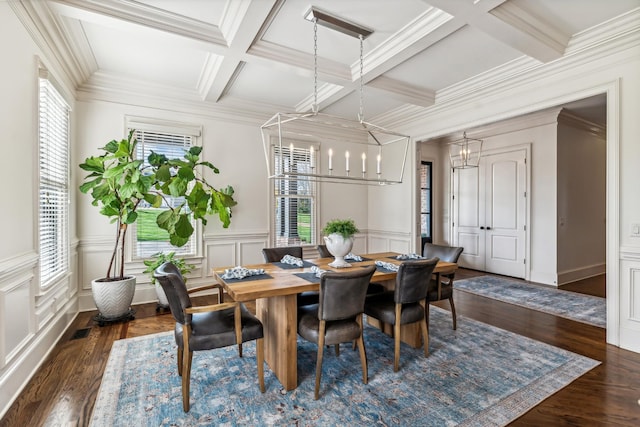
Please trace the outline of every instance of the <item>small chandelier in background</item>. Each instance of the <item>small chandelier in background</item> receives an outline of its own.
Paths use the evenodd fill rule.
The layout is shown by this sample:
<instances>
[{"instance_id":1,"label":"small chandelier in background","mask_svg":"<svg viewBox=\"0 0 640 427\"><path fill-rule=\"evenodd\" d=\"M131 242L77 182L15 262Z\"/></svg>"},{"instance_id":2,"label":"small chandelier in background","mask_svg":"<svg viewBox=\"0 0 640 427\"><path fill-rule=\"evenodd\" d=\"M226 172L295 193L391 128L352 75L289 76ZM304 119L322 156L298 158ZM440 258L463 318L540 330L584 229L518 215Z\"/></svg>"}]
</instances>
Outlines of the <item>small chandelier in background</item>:
<instances>
[{"instance_id":1,"label":"small chandelier in background","mask_svg":"<svg viewBox=\"0 0 640 427\"><path fill-rule=\"evenodd\" d=\"M304 18L314 23L314 99L311 112L297 113L277 113L261 126L262 139L269 179L380 185L402 183L408 150L410 137L364 121L363 92L363 40L373 32L371 31L311 6ZM360 109L356 121L318 113L318 99L317 30L318 24L358 38L360 42Z\"/></svg>"},{"instance_id":2,"label":"small chandelier in background","mask_svg":"<svg viewBox=\"0 0 640 427\"><path fill-rule=\"evenodd\" d=\"M468 138L465 131L462 139L449 143L449 152L451 167L453 169L458 169L477 168L481 157L483 141L479 139Z\"/></svg>"}]
</instances>

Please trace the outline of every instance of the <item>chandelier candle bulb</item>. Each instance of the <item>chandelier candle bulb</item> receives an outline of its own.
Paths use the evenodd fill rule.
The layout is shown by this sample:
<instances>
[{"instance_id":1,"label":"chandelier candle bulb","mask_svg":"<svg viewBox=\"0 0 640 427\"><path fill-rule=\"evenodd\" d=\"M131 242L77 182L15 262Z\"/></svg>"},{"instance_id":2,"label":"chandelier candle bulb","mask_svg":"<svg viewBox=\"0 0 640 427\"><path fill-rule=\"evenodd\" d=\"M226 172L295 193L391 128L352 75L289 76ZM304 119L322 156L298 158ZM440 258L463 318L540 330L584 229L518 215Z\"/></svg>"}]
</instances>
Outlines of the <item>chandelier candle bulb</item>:
<instances>
[{"instance_id":1,"label":"chandelier candle bulb","mask_svg":"<svg viewBox=\"0 0 640 427\"><path fill-rule=\"evenodd\" d=\"M333 153L332 149L329 149L328 152L328 168L330 172L333 168L332 165L332 161Z\"/></svg>"},{"instance_id":2,"label":"chandelier candle bulb","mask_svg":"<svg viewBox=\"0 0 640 427\"><path fill-rule=\"evenodd\" d=\"M379 176L381 173L381 156L379 153L377 156L377 167L376 172Z\"/></svg>"},{"instance_id":3,"label":"chandelier candle bulb","mask_svg":"<svg viewBox=\"0 0 640 427\"><path fill-rule=\"evenodd\" d=\"M366 172L366 154L364 153L363 152L361 157L362 159L362 173L365 174Z\"/></svg>"},{"instance_id":4,"label":"chandelier candle bulb","mask_svg":"<svg viewBox=\"0 0 640 427\"><path fill-rule=\"evenodd\" d=\"M313 146L310 146L309 152L310 154L310 168L313 169L314 169L315 165L315 150Z\"/></svg>"},{"instance_id":5,"label":"chandelier candle bulb","mask_svg":"<svg viewBox=\"0 0 640 427\"><path fill-rule=\"evenodd\" d=\"M349 160L350 156L349 151L346 151L345 153L346 171L347 172L351 171L350 170L349 164Z\"/></svg>"}]
</instances>

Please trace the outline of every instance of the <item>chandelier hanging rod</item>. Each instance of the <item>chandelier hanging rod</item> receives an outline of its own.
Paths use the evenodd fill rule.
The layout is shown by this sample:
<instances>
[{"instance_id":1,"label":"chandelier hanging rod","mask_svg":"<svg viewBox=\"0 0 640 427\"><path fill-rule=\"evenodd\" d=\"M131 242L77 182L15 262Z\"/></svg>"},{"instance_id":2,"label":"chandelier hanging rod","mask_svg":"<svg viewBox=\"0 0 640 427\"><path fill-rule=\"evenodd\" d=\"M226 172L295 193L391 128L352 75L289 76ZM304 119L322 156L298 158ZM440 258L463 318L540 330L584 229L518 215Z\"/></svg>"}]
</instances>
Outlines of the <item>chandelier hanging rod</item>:
<instances>
[{"instance_id":1,"label":"chandelier hanging rod","mask_svg":"<svg viewBox=\"0 0 640 427\"><path fill-rule=\"evenodd\" d=\"M367 28L331 14L320 9L312 5L309 10L305 13L304 18L305 19L312 22L315 20L317 24L340 32L356 38L362 36L363 40L373 33L373 31Z\"/></svg>"}]
</instances>

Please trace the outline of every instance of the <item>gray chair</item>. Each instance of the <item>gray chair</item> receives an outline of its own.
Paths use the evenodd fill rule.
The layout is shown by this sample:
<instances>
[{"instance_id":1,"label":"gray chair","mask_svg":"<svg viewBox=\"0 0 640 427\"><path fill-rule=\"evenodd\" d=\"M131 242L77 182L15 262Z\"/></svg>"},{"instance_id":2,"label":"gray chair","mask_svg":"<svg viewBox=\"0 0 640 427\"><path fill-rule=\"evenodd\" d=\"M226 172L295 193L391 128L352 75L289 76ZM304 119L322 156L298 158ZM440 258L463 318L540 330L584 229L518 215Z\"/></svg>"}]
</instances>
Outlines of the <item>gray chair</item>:
<instances>
[{"instance_id":1,"label":"gray chair","mask_svg":"<svg viewBox=\"0 0 640 427\"><path fill-rule=\"evenodd\" d=\"M328 250L326 246L327 245L317 245L317 248L320 258L324 258L333 257L333 256Z\"/></svg>"},{"instance_id":2,"label":"gray chair","mask_svg":"<svg viewBox=\"0 0 640 427\"><path fill-rule=\"evenodd\" d=\"M197 288L187 289L179 270L173 263L166 262L155 270L154 275L166 294L171 312L176 322L174 334L177 347L178 374L182 377L183 410L188 413L190 406L189 398L190 376L193 351L209 350L238 344L239 357L242 357L242 342L256 340L256 351L259 385L261 392L265 393L264 376L264 361L263 326L259 319L249 312L243 303L235 302L221 303L218 296L218 304L203 306L193 306L190 298L190 294L207 289L218 287L220 285L213 285Z\"/></svg>"},{"instance_id":3,"label":"gray chair","mask_svg":"<svg viewBox=\"0 0 640 427\"><path fill-rule=\"evenodd\" d=\"M262 251L265 262L269 263L274 262L280 262L285 255L290 255L303 259L303 248L298 246L290 246L288 247L263 248ZM306 291L297 295L297 305L300 306L316 304L318 303L318 292L312 291Z\"/></svg>"},{"instance_id":4,"label":"gray chair","mask_svg":"<svg viewBox=\"0 0 640 427\"><path fill-rule=\"evenodd\" d=\"M401 327L403 325L420 322L423 337L424 355L428 356L429 343L428 336L428 327L426 317L425 308L428 304L426 300L429 284L434 269L438 261L438 257L425 260L405 261L400 266L396 277L395 290L367 297L365 304L365 314L377 319L382 322L394 326L394 372L399 371Z\"/></svg>"},{"instance_id":5,"label":"gray chair","mask_svg":"<svg viewBox=\"0 0 640 427\"><path fill-rule=\"evenodd\" d=\"M287 247L283 247L263 248L262 252L265 262L269 263L274 262L280 262L282 258L286 255L290 255L299 258L303 259L303 248L299 246L289 246Z\"/></svg>"},{"instance_id":6,"label":"gray chair","mask_svg":"<svg viewBox=\"0 0 640 427\"><path fill-rule=\"evenodd\" d=\"M440 284L434 278L432 280L427 299L429 302L433 302L447 299L451 306L453 325L453 329L457 330L457 317L453 297L453 287L455 272L450 274L444 274L440 275ZM425 243L423 250L423 256L427 258L437 257L442 261L456 263L463 251L463 247L453 247L429 243ZM428 323L429 308L429 304L426 308Z\"/></svg>"},{"instance_id":7,"label":"gray chair","mask_svg":"<svg viewBox=\"0 0 640 427\"><path fill-rule=\"evenodd\" d=\"M298 333L303 339L317 344L317 360L314 399L318 399L322 369L323 351L325 345L335 345L337 355L339 355L339 343L357 341L362 369L363 383L367 385L368 377L366 353L364 343L362 317L367 289L369 282L375 271L375 265L347 272L335 272L322 274L319 293L319 301L317 305L303 307L299 310L298 327Z\"/></svg>"}]
</instances>

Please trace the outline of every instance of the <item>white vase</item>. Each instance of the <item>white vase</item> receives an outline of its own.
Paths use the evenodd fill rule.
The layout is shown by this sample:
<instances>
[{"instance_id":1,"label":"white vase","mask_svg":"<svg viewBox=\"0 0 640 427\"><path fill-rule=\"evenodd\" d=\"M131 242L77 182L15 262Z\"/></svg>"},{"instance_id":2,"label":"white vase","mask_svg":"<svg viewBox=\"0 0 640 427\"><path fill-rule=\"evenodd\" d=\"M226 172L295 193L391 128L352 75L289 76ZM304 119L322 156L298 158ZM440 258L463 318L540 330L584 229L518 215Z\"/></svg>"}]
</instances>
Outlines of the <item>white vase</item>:
<instances>
[{"instance_id":1,"label":"white vase","mask_svg":"<svg viewBox=\"0 0 640 427\"><path fill-rule=\"evenodd\" d=\"M344 238L341 234L333 233L328 236L325 236L324 239L327 249L335 258L333 262L328 265L332 267L337 268L351 267L351 264L345 261L344 256L350 252L353 246L353 237Z\"/></svg>"},{"instance_id":2,"label":"white vase","mask_svg":"<svg viewBox=\"0 0 640 427\"><path fill-rule=\"evenodd\" d=\"M92 295L101 319L106 321L125 318L129 316L132 302L135 292L136 280L135 276L126 276L123 280L107 281L104 279L96 279L92 281Z\"/></svg>"}]
</instances>

